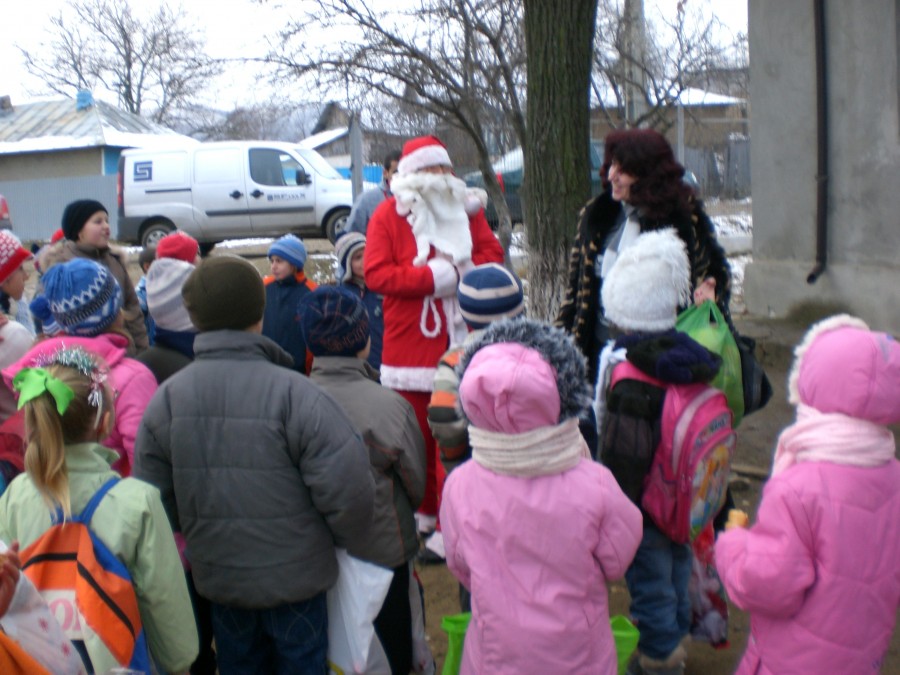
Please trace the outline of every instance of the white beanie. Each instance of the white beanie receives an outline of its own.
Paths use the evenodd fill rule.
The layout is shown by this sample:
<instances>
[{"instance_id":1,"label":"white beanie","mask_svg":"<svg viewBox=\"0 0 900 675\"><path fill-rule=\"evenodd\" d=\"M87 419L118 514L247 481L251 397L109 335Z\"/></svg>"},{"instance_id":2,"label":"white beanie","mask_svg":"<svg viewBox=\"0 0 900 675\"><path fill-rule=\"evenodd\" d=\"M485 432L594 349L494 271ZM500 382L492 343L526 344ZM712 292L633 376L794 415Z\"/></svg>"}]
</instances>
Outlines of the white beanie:
<instances>
[{"instance_id":1,"label":"white beanie","mask_svg":"<svg viewBox=\"0 0 900 675\"><path fill-rule=\"evenodd\" d=\"M447 148L437 137L428 135L412 139L404 144L401 157L398 164L398 173L402 175L412 174L431 166L452 166Z\"/></svg>"},{"instance_id":2,"label":"white beanie","mask_svg":"<svg viewBox=\"0 0 900 675\"><path fill-rule=\"evenodd\" d=\"M191 320L182 296L182 288L188 277L195 269L194 265L175 258L162 258L154 261L147 273L146 288L149 313L159 327L166 330L182 332L198 332Z\"/></svg>"},{"instance_id":3,"label":"white beanie","mask_svg":"<svg viewBox=\"0 0 900 675\"><path fill-rule=\"evenodd\" d=\"M631 245L619 253L618 259L603 281L602 298L604 313L609 322L624 330L643 332L659 332L674 328L679 307L685 306L689 302L691 289L690 266L685 245L672 228L647 232L638 236Z\"/></svg>"}]
</instances>

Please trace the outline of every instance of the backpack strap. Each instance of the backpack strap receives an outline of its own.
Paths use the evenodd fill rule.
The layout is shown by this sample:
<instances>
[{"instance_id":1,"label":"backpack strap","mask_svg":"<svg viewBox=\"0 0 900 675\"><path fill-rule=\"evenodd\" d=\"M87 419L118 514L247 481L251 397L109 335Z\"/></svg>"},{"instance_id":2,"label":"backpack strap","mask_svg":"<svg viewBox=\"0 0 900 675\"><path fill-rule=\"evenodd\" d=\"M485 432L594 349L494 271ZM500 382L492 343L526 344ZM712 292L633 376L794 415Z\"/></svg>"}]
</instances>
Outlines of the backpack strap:
<instances>
[{"instance_id":1,"label":"backpack strap","mask_svg":"<svg viewBox=\"0 0 900 675\"><path fill-rule=\"evenodd\" d=\"M635 366L634 364L626 359L616 364L612 371L609 388L612 389L620 380L630 379L648 383L665 390L669 385L665 382L649 375Z\"/></svg>"},{"instance_id":2,"label":"backpack strap","mask_svg":"<svg viewBox=\"0 0 900 675\"><path fill-rule=\"evenodd\" d=\"M74 517L73 520L80 522L86 525L90 523L95 511L99 504L109 491L121 478L114 476L104 483L96 492L79 515Z\"/></svg>"}]
</instances>

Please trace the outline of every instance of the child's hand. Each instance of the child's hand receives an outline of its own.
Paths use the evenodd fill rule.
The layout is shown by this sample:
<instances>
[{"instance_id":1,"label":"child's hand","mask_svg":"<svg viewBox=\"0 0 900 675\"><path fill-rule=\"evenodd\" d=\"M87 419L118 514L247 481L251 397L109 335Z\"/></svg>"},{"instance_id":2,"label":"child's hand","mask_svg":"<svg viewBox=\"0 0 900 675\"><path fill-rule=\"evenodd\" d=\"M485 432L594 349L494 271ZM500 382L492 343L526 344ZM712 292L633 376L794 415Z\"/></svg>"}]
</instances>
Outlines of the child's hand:
<instances>
[{"instance_id":1,"label":"child's hand","mask_svg":"<svg viewBox=\"0 0 900 675\"><path fill-rule=\"evenodd\" d=\"M745 528L749 525L749 518L747 513L738 509L730 509L729 511L728 520L725 525L725 531L736 527Z\"/></svg>"},{"instance_id":2,"label":"child's hand","mask_svg":"<svg viewBox=\"0 0 900 675\"><path fill-rule=\"evenodd\" d=\"M715 303L716 285L715 277L708 277L700 284L695 288L693 295L695 304L698 305L702 304L706 300L711 300Z\"/></svg>"}]
</instances>

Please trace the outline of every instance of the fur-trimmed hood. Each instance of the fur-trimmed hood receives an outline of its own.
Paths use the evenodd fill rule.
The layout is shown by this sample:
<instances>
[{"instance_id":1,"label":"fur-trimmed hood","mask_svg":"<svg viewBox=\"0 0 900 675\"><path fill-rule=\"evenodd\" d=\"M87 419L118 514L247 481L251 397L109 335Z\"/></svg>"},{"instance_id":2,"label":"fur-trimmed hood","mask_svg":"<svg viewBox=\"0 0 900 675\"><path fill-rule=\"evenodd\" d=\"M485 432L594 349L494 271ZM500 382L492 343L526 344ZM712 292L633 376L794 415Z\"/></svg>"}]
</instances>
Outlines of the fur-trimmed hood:
<instances>
[{"instance_id":1,"label":"fur-trimmed hood","mask_svg":"<svg viewBox=\"0 0 900 675\"><path fill-rule=\"evenodd\" d=\"M532 319L515 318L502 320L490 325L481 336L467 347L457 367L457 372L461 380L474 354L483 347L494 344L511 342L521 344L537 351L556 373L556 381L560 402L559 423L571 418L583 418L592 401L592 391L586 375L586 360L569 334L558 328Z\"/></svg>"},{"instance_id":2,"label":"fur-trimmed hood","mask_svg":"<svg viewBox=\"0 0 900 675\"><path fill-rule=\"evenodd\" d=\"M788 400L793 405L807 405L823 413L838 413L884 425L900 423L900 344L890 334L871 331L866 323L860 319L846 314L829 317L813 325L795 349L795 358L788 380Z\"/></svg>"}]
</instances>

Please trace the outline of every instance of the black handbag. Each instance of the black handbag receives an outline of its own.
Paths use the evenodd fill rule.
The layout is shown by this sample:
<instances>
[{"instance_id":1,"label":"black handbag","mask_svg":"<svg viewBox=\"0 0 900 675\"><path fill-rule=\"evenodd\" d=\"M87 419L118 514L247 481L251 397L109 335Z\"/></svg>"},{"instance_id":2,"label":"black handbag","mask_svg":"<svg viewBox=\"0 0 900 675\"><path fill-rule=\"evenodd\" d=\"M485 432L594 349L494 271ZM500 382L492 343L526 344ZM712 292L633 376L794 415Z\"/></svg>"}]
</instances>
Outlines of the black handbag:
<instances>
[{"instance_id":1,"label":"black handbag","mask_svg":"<svg viewBox=\"0 0 900 675\"><path fill-rule=\"evenodd\" d=\"M748 415L761 409L767 404L771 397L773 392L771 384L762 365L755 356L756 341L752 338L735 333L734 337L740 354L744 397L744 416Z\"/></svg>"}]
</instances>

